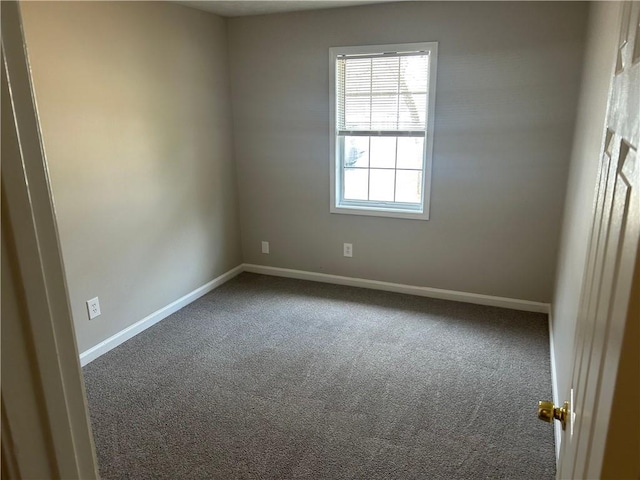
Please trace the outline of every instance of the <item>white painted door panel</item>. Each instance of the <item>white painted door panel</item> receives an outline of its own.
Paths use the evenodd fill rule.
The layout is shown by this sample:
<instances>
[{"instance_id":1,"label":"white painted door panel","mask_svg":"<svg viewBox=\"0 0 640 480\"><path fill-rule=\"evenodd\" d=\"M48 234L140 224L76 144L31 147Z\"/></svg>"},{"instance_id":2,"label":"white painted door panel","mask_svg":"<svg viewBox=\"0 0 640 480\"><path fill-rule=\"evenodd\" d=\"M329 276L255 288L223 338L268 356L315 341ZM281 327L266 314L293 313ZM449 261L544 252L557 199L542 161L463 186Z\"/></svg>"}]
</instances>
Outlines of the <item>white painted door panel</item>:
<instances>
[{"instance_id":1,"label":"white painted door panel","mask_svg":"<svg viewBox=\"0 0 640 480\"><path fill-rule=\"evenodd\" d=\"M569 426L563 435L558 474L558 478L600 478L621 346L629 301L640 232L640 169L638 165L637 150L639 144L640 100L640 41L638 27L640 16L640 2L629 2L623 7L620 30L620 39L609 97L607 119L596 193L591 237L575 341L572 385L562 386L569 398L572 388L574 392L569 419Z\"/></svg>"}]
</instances>

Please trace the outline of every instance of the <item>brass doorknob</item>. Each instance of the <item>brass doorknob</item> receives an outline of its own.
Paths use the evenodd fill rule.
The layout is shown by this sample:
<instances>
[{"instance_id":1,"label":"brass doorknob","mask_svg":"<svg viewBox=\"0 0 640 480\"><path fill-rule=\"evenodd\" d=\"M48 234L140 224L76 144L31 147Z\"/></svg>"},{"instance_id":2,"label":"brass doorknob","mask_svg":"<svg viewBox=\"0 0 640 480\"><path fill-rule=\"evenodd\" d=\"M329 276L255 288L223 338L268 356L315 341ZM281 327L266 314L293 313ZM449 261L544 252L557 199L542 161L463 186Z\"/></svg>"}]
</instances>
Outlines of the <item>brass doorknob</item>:
<instances>
[{"instance_id":1,"label":"brass doorknob","mask_svg":"<svg viewBox=\"0 0 640 480\"><path fill-rule=\"evenodd\" d=\"M555 407L554 403L549 401L539 401L538 406L538 418L549 423L552 423L554 419L559 420L561 423L563 431L566 427L566 423L569 412L569 402L565 401L562 407Z\"/></svg>"}]
</instances>

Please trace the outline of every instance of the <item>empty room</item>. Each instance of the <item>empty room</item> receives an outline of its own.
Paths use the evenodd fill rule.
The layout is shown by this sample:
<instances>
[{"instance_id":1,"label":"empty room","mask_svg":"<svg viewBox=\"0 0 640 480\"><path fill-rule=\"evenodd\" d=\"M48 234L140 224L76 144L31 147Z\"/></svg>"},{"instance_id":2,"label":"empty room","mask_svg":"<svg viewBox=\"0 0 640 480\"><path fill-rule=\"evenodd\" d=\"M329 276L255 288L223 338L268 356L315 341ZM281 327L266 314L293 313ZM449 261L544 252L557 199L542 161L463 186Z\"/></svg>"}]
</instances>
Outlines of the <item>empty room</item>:
<instances>
[{"instance_id":1,"label":"empty room","mask_svg":"<svg viewBox=\"0 0 640 480\"><path fill-rule=\"evenodd\" d=\"M640 167L638 163L640 84L640 2L239 1L2 1L2 476L19 479L467 479L640 478L639 313Z\"/></svg>"}]
</instances>

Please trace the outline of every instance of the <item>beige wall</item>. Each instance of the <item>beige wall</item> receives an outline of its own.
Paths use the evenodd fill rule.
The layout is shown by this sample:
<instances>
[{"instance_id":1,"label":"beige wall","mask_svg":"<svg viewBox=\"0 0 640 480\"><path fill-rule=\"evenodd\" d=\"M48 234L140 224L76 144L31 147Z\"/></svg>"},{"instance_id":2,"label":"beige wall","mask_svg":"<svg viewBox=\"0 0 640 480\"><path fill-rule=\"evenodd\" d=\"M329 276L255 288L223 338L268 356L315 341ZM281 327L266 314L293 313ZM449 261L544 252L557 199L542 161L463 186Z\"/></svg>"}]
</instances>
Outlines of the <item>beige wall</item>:
<instances>
[{"instance_id":1,"label":"beige wall","mask_svg":"<svg viewBox=\"0 0 640 480\"><path fill-rule=\"evenodd\" d=\"M22 15L51 179L78 343L82 352L241 263L235 172L233 167L225 22L221 17L169 3L129 2L22 2ZM103 315L90 322L87 317L85 300L99 295Z\"/></svg>"},{"instance_id":2,"label":"beige wall","mask_svg":"<svg viewBox=\"0 0 640 480\"><path fill-rule=\"evenodd\" d=\"M563 204L579 86L587 6L583 3L532 2L408 2L400 4L236 18L228 21L235 147L239 184L244 262L546 302L551 301ZM328 49L332 46L417 42L439 41L438 85L436 94L431 221L389 219L329 213L329 100ZM353 242L354 258L342 257L342 242ZM271 241L271 255L260 254L260 240Z\"/></svg>"},{"instance_id":3,"label":"beige wall","mask_svg":"<svg viewBox=\"0 0 640 480\"><path fill-rule=\"evenodd\" d=\"M568 398L571 380L573 345L583 278L585 272L588 243L590 235L598 164L604 130L608 92L614 65L620 11L618 2L593 2L590 10L583 76L568 184L555 290L552 311L556 368L560 402Z\"/></svg>"}]
</instances>

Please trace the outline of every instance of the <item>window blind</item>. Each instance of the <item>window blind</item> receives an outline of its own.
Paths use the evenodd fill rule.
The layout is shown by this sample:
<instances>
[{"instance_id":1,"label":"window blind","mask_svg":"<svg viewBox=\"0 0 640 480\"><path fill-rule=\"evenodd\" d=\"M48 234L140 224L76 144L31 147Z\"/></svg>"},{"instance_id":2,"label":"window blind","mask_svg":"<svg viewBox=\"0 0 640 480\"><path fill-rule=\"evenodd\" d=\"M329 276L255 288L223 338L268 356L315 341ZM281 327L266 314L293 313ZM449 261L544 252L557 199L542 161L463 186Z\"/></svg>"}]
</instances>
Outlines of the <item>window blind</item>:
<instances>
[{"instance_id":1,"label":"window blind","mask_svg":"<svg viewBox=\"0 0 640 480\"><path fill-rule=\"evenodd\" d=\"M355 135L374 131L388 134L424 135L426 123L429 71L429 54L424 52L414 52L395 54L341 56L336 59L336 97L337 129L339 135Z\"/></svg>"}]
</instances>

